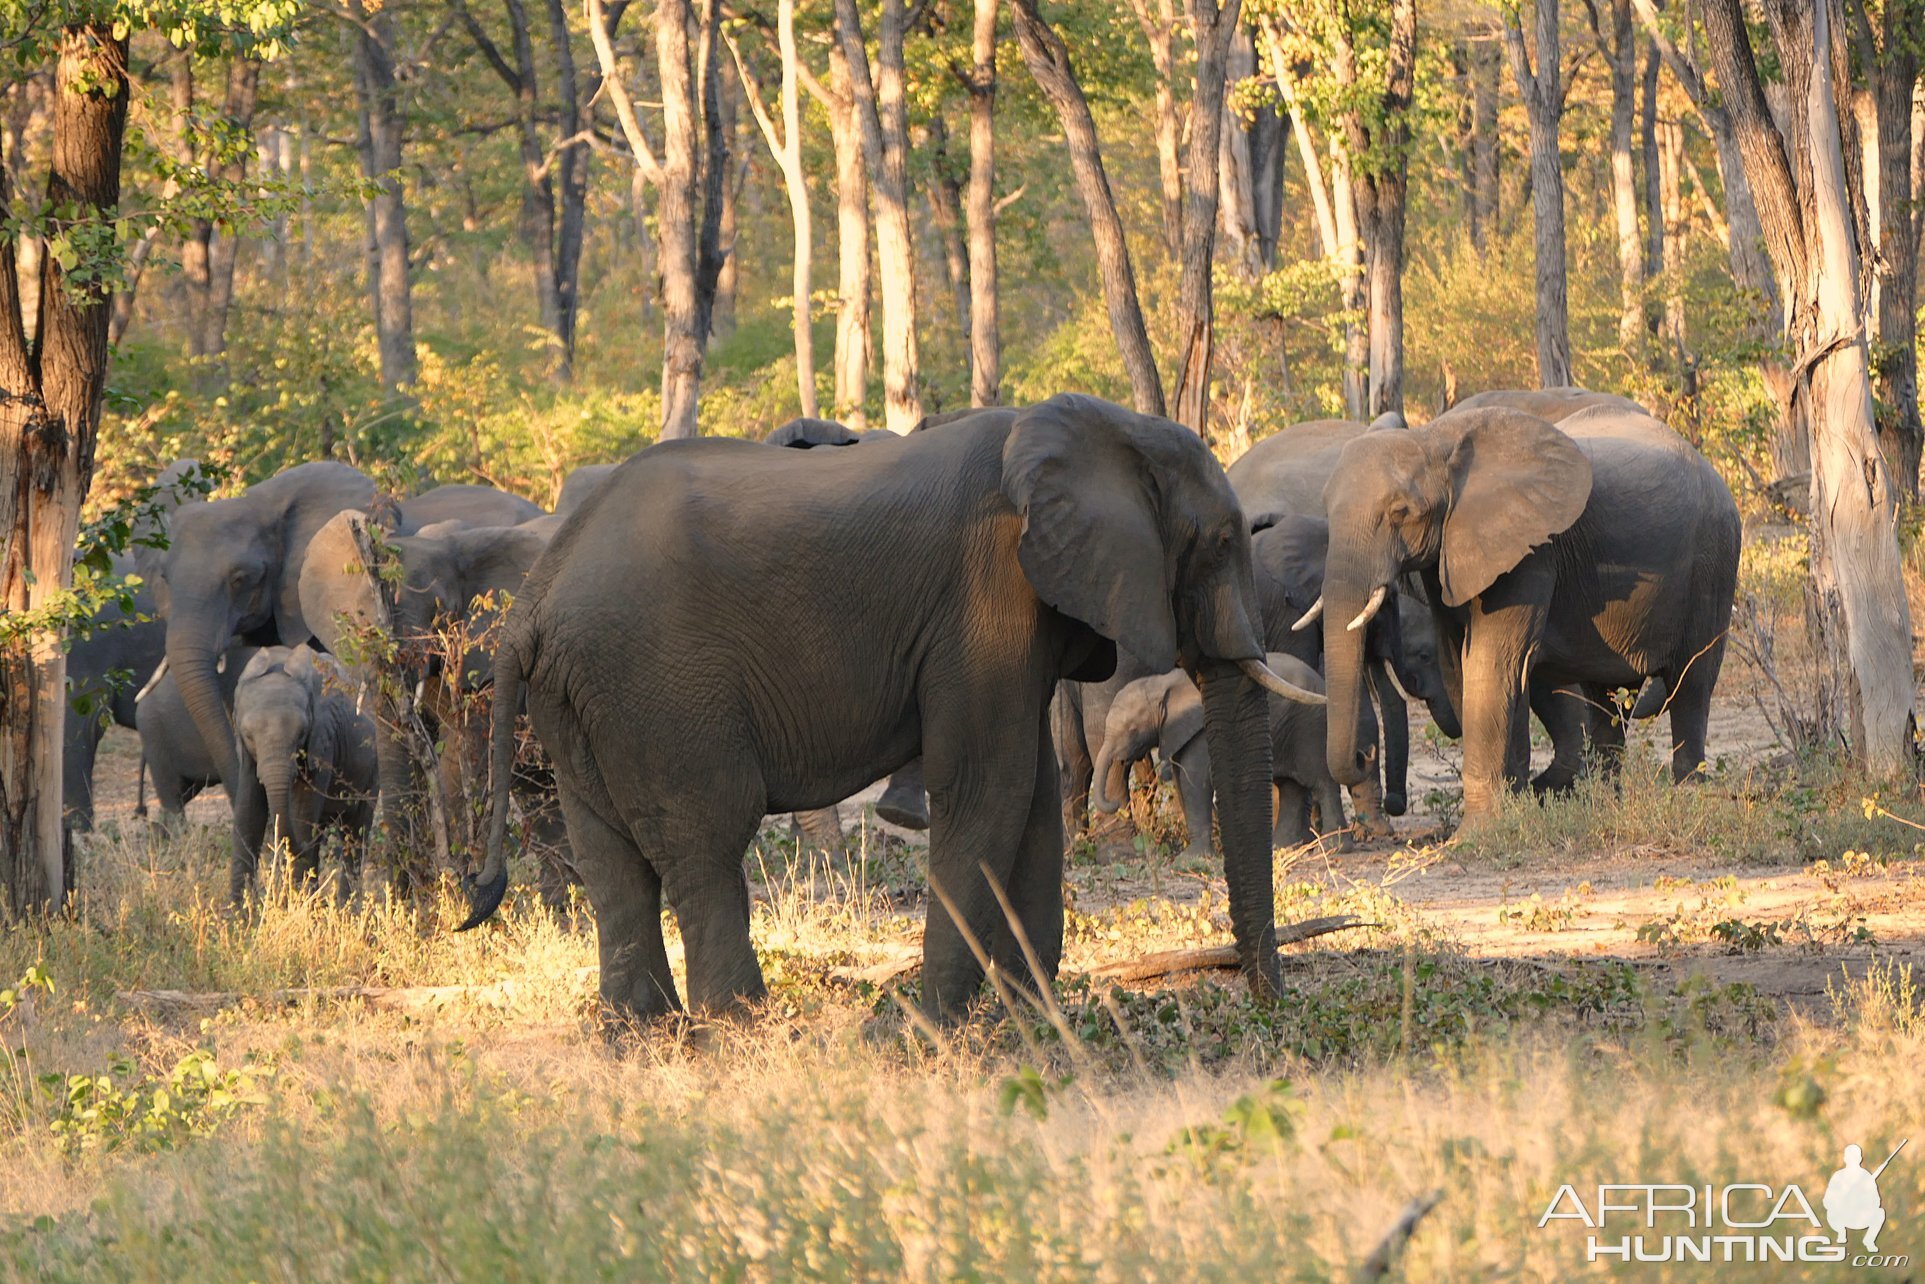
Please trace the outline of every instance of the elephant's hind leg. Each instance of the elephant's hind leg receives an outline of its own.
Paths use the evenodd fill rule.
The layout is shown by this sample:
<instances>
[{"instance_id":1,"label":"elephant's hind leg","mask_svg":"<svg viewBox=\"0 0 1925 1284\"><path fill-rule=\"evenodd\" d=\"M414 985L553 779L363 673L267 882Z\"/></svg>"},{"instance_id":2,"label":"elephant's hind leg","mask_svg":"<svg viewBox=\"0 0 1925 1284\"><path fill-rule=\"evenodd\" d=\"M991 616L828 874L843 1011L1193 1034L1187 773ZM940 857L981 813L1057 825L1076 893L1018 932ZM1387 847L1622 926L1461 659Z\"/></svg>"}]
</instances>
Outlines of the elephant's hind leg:
<instances>
[{"instance_id":1,"label":"elephant's hind leg","mask_svg":"<svg viewBox=\"0 0 1925 1284\"><path fill-rule=\"evenodd\" d=\"M633 828L638 846L655 861L685 942L688 1001L695 1010L720 1011L764 997L767 989L751 942L749 889L743 873L743 854L755 836L763 811L759 785L752 799L745 788L731 791L725 782L717 782L706 797L692 789L676 791L667 813Z\"/></svg>"},{"instance_id":2,"label":"elephant's hind leg","mask_svg":"<svg viewBox=\"0 0 1925 1284\"><path fill-rule=\"evenodd\" d=\"M679 1010L680 1004L661 935L661 879L633 841L564 787L561 796L573 863L580 874L596 916L600 962L600 994L607 1007L619 1015L642 1020Z\"/></svg>"},{"instance_id":3,"label":"elephant's hind leg","mask_svg":"<svg viewBox=\"0 0 1925 1284\"><path fill-rule=\"evenodd\" d=\"M1530 696L1530 707L1544 726L1553 746L1553 761L1531 781L1532 791L1538 795L1569 791L1584 771L1584 749L1589 689L1574 685L1554 688L1533 681Z\"/></svg>"},{"instance_id":4,"label":"elephant's hind leg","mask_svg":"<svg viewBox=\"0 0 1925 1284\"><path fill-rule=\"evenodd\" d=\"M1702 775L1706 752L1706 740L1711 702L1720 670L1725 642L1722 636L1690 661L1681 673L1664 675L1670 692L1669 711L1672 743L1672 770L1674 781L1682 782Z\"/></svg>"}]
</instances>

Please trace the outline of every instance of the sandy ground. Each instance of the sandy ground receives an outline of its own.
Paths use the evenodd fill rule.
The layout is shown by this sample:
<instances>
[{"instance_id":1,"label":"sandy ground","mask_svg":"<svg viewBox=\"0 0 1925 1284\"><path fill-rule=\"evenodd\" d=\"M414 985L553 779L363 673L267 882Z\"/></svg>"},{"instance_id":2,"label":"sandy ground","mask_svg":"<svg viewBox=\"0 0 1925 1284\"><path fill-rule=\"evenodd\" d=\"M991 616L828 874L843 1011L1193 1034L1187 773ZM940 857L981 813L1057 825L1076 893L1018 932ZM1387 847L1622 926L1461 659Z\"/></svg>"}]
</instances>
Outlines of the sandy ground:
<instances>
[{"instance_id":1,"label":"sandy ground","mask_svg":"<svg viewBox=\"0 0 1925 1284\"><path fill-rule=\"evenodd\" d=\"M1413 718L1410 814L1397 821L1398 838L1363 845L1353 852L1297 854L1288 876L1344 887L1380 888L1399 900L1433 936L1479 956L1547 964L1620 959L1669 983L1697 973L1720 983L1745 982L1765 993L1817 1009L1844 973L1861 974L1875 960L1925 964L1925 876L1906 861L1844 873L1797 864L1739 867L1669 849L1627 849L1574 862L1562 856L1533 861L1527 853L1503 868L1464 858L1452 844L1433 842L1439 824L1430 795L1455 793L1458 748L1423 736L1423 723ZM1712 756L1738 765L1765 761L1781 752L1765 719L1747 693L1720 694L1708 741ZM104 739L96 776L97 813L101 827L134 824L138 742L132 733L115 727ZM1179 880L1189 891L1173 891L1169 880L1120 879L1079 891L1078 905L1087 909L1144 895L1193 895L1200 882ZM1778 925L1780 941L1745 952L1705 938L1710 925L1722 921ZM1663 719L1633 728L1630 751L1654 762L1662 760ZM226 819L226 797L215 787L189 805L190 818L217 826ZM1345 967L1341 948L1298 955L1295 967ZM880 825L881 830L917 845L926 837ZM871 805L882 789L879 783L853 801ZM1541 767L1549 752L1540 744L1533 756ZM1661 928L1667 920L1679 924L1670 940ZM843 805L844 822L854 821L854 807Z\"/></svg>"}]
</instances>

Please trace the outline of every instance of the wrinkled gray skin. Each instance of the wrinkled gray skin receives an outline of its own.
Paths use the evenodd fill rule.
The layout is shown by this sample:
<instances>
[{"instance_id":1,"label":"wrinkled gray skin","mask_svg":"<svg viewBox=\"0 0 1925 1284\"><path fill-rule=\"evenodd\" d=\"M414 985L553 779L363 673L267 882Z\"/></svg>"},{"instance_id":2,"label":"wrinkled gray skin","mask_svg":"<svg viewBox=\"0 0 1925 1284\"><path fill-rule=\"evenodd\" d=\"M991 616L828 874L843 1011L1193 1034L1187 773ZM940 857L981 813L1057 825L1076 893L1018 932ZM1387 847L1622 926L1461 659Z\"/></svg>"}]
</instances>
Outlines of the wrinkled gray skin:
<instances>
[{"instance_id":1,"label":"wrinkled gray skin","mask_svg":"<svg viewBox=\"0 0 1925 1284\"><path fill-rule=\"evenodd\" d=\"M434 524L457 521L473 526L512 526L547 516L547 511L525 498L487 486L462 483L436 487L402 502L403 530L414 530Z\"/></svg>"},{"instance_id":2,"label":"wrinkled gray skin","mask_svg":"<svg viewBox=\"0 0 1925 1284\"><path fill-rule=\"evenodd\" d=\"M575 861L597 913L603 998L614 1010L648 1016L679 1005L660 930L664 892L682 928L691 1005L712 1010L763 995L740 859L763 814L823 807L922 754L931 803L930 877L958 917L932 896L924 939L924 1005L940 1018L956 1015L976 995L984 972L965 942L964 927L1012 977L1030 972L990 881L1004 889L1047 983L1061 955L1063 842L1046 707L1060 677L1102 678L1118 643L1199 677L1216 774L1233 927L1245 973L1263 994L1280 992L1271 886L1267 698L1257 631L1247 529L1220 469L1195 433L1091 398L1066 396L1023 411L986 410L892 442L785 457L760 445L713 438L662 443L635 457L565 524L514 603L495 662L495 801L487 856L469 925L492 914L506 886L506 769L521 694L556 765Z\"/></svg>"},{"instance_id":3,"label":"wrinkled gray skin","mask_svg":"<svg viewBox=\"0 0 1925 1284\"><path fill-rule=\"evenodd\" d=\"M377 770L372 719L357 712L344 675L333 659L304 646L265 648L249 659L234 693L238 790L234 798L234 846L230 869L230 896L239 905L251 886L264 842L277 837L287 842L295 874L305 879L314 878L328 831L338 830L343 842L343 869L338 891L344 896L356 876L372 819Z\"/></svg>"},{"instance_id":4,"label":"wrinkled gray skin","mask_svg":"<svg viewBox=\"0 0 1925 1284\"><path fill-rule=\"evenodd\" d=\"M1127 774L1131 765L1155 749L1163 764L1162 775L1176 781L1190 837L1184 856L1205 857L1210 851L1211 768L1201 693L1185 672L1177 670L1132 681L1110 703L1100 757L1094 765L1095 805L1099 812L1114 812L1127 801ZM1300 846L1322 836L1336 835L1340 850L1350 850L1350 834L1343 824L1342 790L1327 769L1325 708L1272 697L1269 705L1273 779L1277 792L1277 814L1271 840L1276 849ZM1296 657L1275 651L1266 658L1271 668L1286 680L1310 690L1321 690L1322 677ZM1310 804L1315 803L1321 835L1311 829Z\"/></svg>"},{"instance_id":5,"label":"wrinkled gray skin","mask_svg":"<svg viewBox=\"0 0 1925 1284\"><path fill-rule=\"evenodd\" d=\"M399 641L428 638L465 620L470 636L484 636L504 597L517 593L557 527L554 519L546 517L514 526L468 526L456 521L429 525L412 535L387 537L404 572L396 592L397 618L387 624ZM298 583L303 614L321 645L336 656L357 656L351 635L383 618L373 579L362 568L358 534L371 519L356 509L334 515L310 541ZM398 732L401 711L387 706L384 691L376 720L384 822L397 820L403 800L422 788L405 740ZM444 722L445 703L451 696L446 674L436 669L407 668L397 676L407 691L422 686L421 710L433 735ZM537 819L536 846L565 860L565 836L552 808L529 796L526 812ZM462 657L459 690L472 694L491 680L493 658L478 646ZM543 863L543 894L551 906L560 902L564 886L558 871ZM357 689L374 677L363 664L342 662ZM543 783L517 772L517 791L542 792ZM455 747L480 765L486 757L482 745ZM483 610L475 600L491 594L497 606Z\"/></svg>"},{"instance_id":6,"label":"wrinkled gray skin","mask_svg":"<svg viewBox=\"0 0 1925 1284\"><path fill-rule=\"evenodd\" d=\"M564 517L583 506L587 501L608 479L621 464L603 464L583 465L573 470L564 481L555 506L555 515Z\"/></svg>"},{"instance_id":7,"label":"wrinkled gray skin","mask_svg":"<svg viewBox=\"0 0 1925 1284\"><path fill-rule=\"evenodd\" d=\"M1710 697L1719 673L1735 587L1741 525L1728 489L1704 458L1657 420L1604 403L1575 412L1555 426L1486 394L1415 431L1361 436L1346 445L1325 492L1330 526L1323 618L1332 774L1344 782L1358 779L1366 768L1347 728L1361 691L1363 634L1346 629L1374 589L1408 573L1421 575L1433 608L1446 682L1463 723L1465 818L1473 823L1494 813L1506 783L1521 784L1529 769L1525 689L1563 749L1583 721L1559 688L1606 693L1661 678L1670 694L1673 777L1683 780L1701 767ZM1575 770L1562 751L1554 769Z\"/></svg>"},{"instance_id":8,"label":"wrinkled gray skin","mask_svg":"<svg viewBox=\"0 0 1925 1284\"><path fill-rule=\"evenodd\" d=\"M1347 420L1316 420L1292 425L1257 443L1228 469L1228 477L1256 533L1292 518L1322 520L1324 488L1345 444L1365 433L1406 430L1402 415L1391 411L1367 425ZM1374 724L1381 709L1382 745L1382 797L1390 815L1403 815L1407 805L1409 743L1407 703L1403 693L1425 700L1434 721L1453 738L1459 731L1444 693L1441 672L1420 672L1402 660L1401 637L1387 637L1381 626L1369 642L1367 676L1376 707L1368 712ZM1321 643L1293 626L1316 599L1314 592L1288 621L1283 616L1285 595L1278 590L1282 579L1294 595L1314 579L1320 585L1322 558L1316 555L1314 573L1307 569L1312 558L1300 531L1282 540L1271 538L1267 557L1260 556L1257 587L1265 602L1265 641L1268 648L1288 652L1321 670ZM1393 664L1404 691L1390 680Z\"/></svg>"},{"instance_id":9,"label":"wrinkled gray skin","mask_svg":"<svg viewBox=\"0 0 1925 1284\"><path fill-rule=\"evenodd\" d=\"M929 828L929 810L919 757L891 775L875 806L876 815L885 821L917 832ZM881 440L897 436L885 428L858 432L838 422L819 418L799 417L774 429L763 444L795 449L851 446L865 440ZM843 837L839 812L834 807L796 814L793 825L808 843L818 846L832 845Z\"/></svg>"},{"instance_id":10,"label":"wrinkled gray skin","mask_svg":"<svg viewBox=\"0 0 1925 1284\"><path fill-rule=\"evenodd\" d=\"M159 557L152 580L158 605L167 622L167 660L205 741L217 749L221 777L234 791L233 731L219 696L214 673L215 661L233 638L258 645L297 645L313 636L299 602L298 579L309 540L332 516L347 509L369 509L376 499L372 481L345 464L323 461L300 464L231 498L183 506L172 518L169 548ZM397 527L403 534L427 522L500 508L522 511L535 507L480 487L449 487L400 504Z\"/></svg>"},{"instance_id":11,"label":"wrinkled gray skin","mask_svg":"<svg viewBox=\"0 0 1925 1284\"><path fill-rule=\"evenodd\" d=\"M221 784L216 757L206 746L170 671L162 675L140 699L134 716L142 747L142 761L152 782L164 825L171 827L180 821L186 804L206 788ZM231 713L234 689L257 648L238 646L229 649L219 661L217 679L224 703Z\"/></svg>"}]
</instances>

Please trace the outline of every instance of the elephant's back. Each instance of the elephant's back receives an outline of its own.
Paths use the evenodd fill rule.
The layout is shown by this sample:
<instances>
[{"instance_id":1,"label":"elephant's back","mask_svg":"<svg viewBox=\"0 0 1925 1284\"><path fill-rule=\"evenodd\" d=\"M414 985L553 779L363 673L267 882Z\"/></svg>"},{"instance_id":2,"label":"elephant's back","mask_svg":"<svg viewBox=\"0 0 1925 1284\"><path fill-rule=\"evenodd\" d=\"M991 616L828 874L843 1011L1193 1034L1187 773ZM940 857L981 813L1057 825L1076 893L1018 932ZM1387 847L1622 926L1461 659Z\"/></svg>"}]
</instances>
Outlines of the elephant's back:
<instances>
[{"instance_id":1,"label":"elephant's back","mask_svg":"<svg viewBox=\"0 0 1925 1284\"><path fill-rule=\"evenodd\" d=\"M1345 444L1368 431L1367 425L1350 420L1328 419L1293 424L1256 443L1226 471L1230 484L1244 510L1252 519L1289 513L1319 516L1323 513L1323 492Z\"/></svg>"},{"instance_id":2,"label":"elephant's back","mask_svg":"<svg viewBox=\"0 0 1925 1284\"><path fill-rule=\"evenodd\" d=\"M1501 389L1484 391L1466 398L1452 407L1452 411L1486 408L1507 408L1522 411L1561 426L1570 418L1584 412L1594 410L1648 417L1648 412L1640 404L1615 394L1601 393L1578 387L1567 386L1544 389L1514 390Z\"/></svg>"},{"instance_id":3,"label":"elephant's back","mask_svg":"<svg viewBox=\"0 0 1925 1284\"><path fill-rule=\"evenodd\" d=\"M1645 412L1627 413L1600 405L1574 414L1557 426L1575 440L1593 464L1594 490L1603 485L1608 495L1624 496L1630 504L1665 503L1677 505L1735 539L1740 524L1735 502L1721 475L1704 455L1677 432Z\"/></svg>"}]
</instances>

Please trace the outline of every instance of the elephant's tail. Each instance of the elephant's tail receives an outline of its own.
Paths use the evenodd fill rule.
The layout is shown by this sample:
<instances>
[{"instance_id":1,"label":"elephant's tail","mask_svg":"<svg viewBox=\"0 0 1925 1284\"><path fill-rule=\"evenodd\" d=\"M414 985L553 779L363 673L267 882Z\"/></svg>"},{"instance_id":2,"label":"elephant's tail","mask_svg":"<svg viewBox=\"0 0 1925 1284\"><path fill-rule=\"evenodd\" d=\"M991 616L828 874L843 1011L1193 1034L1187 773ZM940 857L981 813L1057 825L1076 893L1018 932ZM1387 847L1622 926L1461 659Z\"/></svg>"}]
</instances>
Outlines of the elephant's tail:
<instances>
[{"instance_id":1,"label":"elephant's tail","mask_svg":"<svg viewBox=\"0 0 1925 1284\"><path fill-rule=\"evenodd\" d=\"M511 629L504 628L494 659L494 694L491 754L491 805L485 864L477 877L469 885L470 915L456 930L467 931L487 920L496 911L505 894L507 883L507 835L509 796L516 751L516 724L523 696L525 661Z\"/></svg>"}]
</instances>

